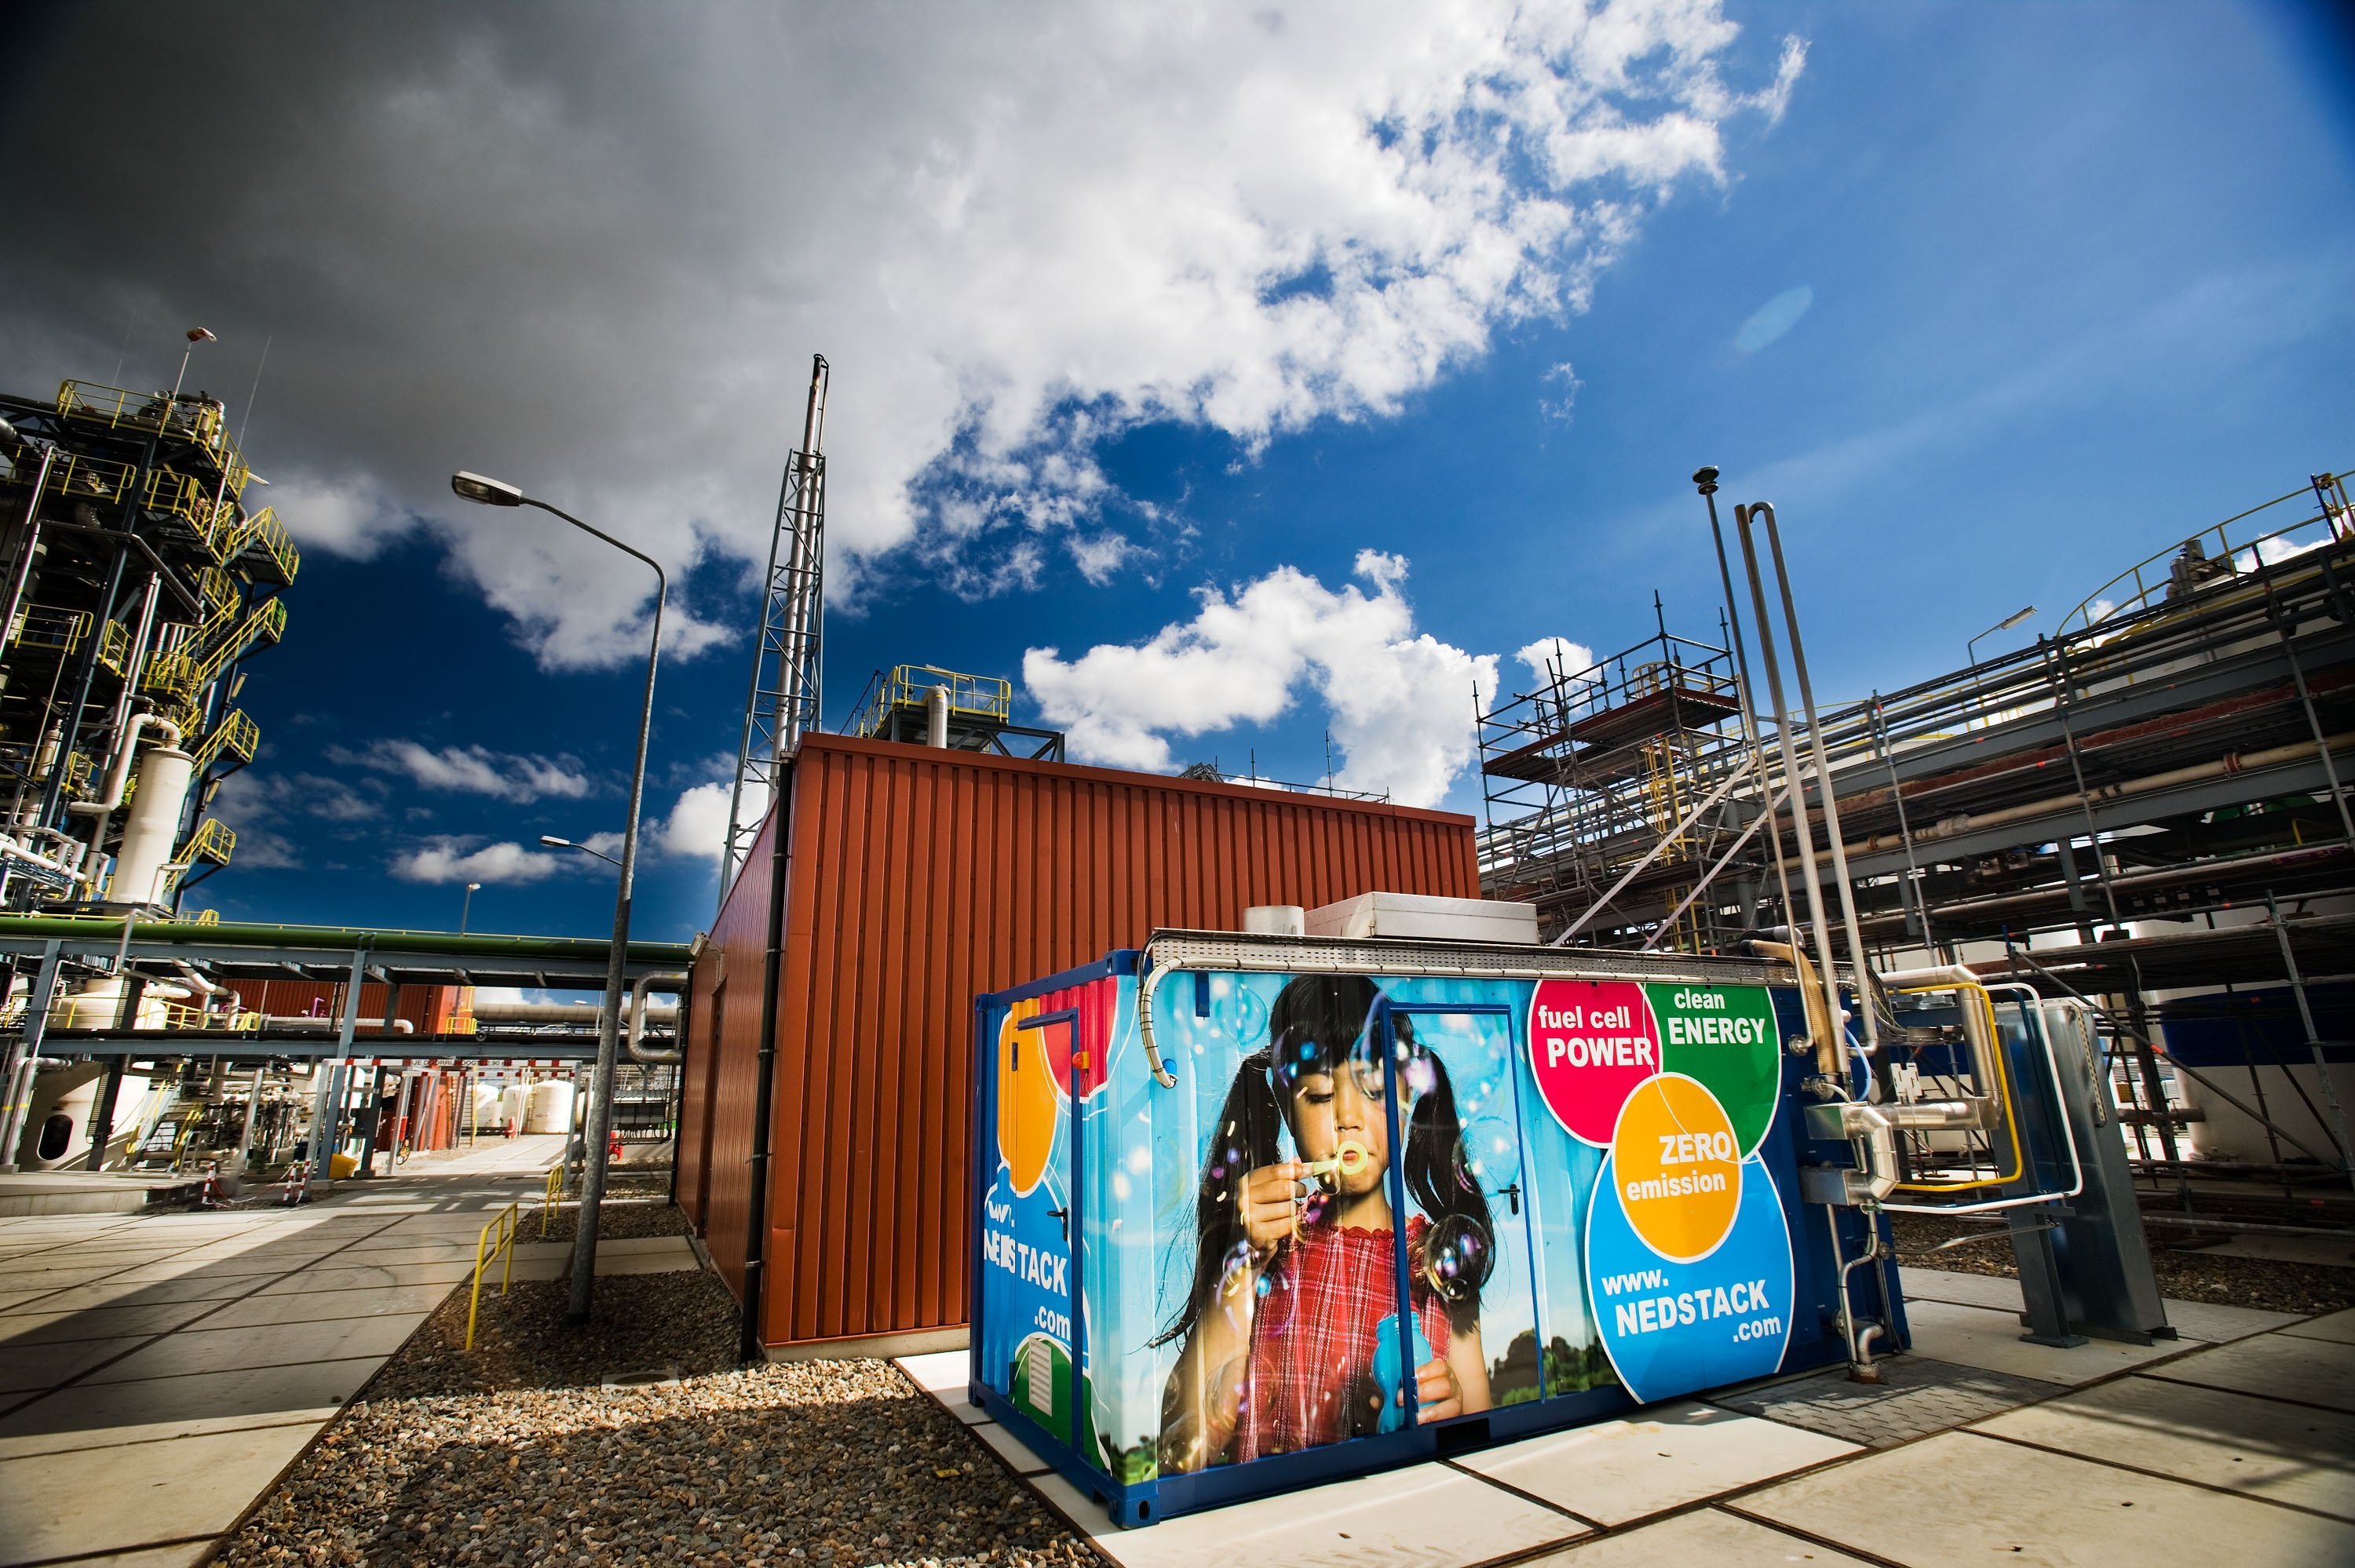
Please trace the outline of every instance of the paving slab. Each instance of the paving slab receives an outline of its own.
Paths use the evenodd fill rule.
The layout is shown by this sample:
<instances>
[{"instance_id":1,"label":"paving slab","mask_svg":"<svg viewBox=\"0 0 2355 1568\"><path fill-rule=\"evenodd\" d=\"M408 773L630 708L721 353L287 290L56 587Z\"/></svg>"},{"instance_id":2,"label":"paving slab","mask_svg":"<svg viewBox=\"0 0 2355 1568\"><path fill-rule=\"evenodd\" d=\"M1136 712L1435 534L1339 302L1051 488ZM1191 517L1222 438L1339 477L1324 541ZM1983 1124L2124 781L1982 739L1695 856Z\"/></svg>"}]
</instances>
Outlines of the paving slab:
<instances>
[{"instance_id":1,"label":"paving slab","mask_svg":"<svg viewBox=\"0 0 2355 1568\"><path fill-rule=\"evenodd\" d=\"M2355 1413L2327 1412L2215 1388L2135 1375L1978 1423L1973 1431L2140 1468L2355 1519Z\"/></svg>"},{"instance_id":2,"label":"paving slab","mask_svg":"<svg viewBox=\"0 0 2355 1568\"><path fill-rule=\"evenodd\" d=\"M2001 1562L2052 1568L2208 1568L2227 1560L2236 1568L2306 1568L2355 1561L2355 1524L2207 1489L1966 1433L1948 1433L1789 1481L1727 1505L1736 1513L1796 1528L1887 1562L1920 1568Z\"/></svg>"},{"instance_id":3,"label":"paving slab","mask_svg":"<svg viewBox=\"0 0 2355 1568\"><path fill-rule=\"evenodd\" d=\"M1457 1457L1455 1464L1585 1518L1607 1524L1621 1523L1860 1451L1855 1444L1689 1401L1650 1408L1635 1415L1527 1439Z\"/></svg>"},{"instance_id":4,"label":"paving slab","mask_svg":"<svg viewBox=\"0 0 2355 1568\"><path fill-rule=\"evenodd\" d=\"M968 1425L968 1431L990 1448L1018 1476L1034 1476L1050 1469L1049 1464L1026 1446L1022 1442L999 1423L985 1421Z\"/></svg>"},{"instance_id":5,"label":"paving slab","mask_svg":"<svg viewBox=\"0 0 2355 1568\"><path fill-rule=\"evenodd\" d=\"M1788 1568L1792 1563L1813 1563L1829 1568L1871 1568L1863 1560L1833 1551L1767 1525L1711 1509L1702 1509L1624 1532L1616 1532L1532 1560L1534 1563L1559 1564L1565 1568Z\"/></svg>"},{"instance_id":6,"label":"paving slab","mask_svg":"<svg viewBox=\"0 0 2355 1568\"><path fill-rule=\"evenodd\" d=\"M72 1559L65 1568L197 1568L211 1561L217 1542L212 1537L207 1537L197 1541L119 1553L107 1553L95 1557L79 1557Z\"/></svg>"},{"instance_id":7,"label":"paving slab","mask_svg":"<svg viewBox=\"0 0 2355 1568\"><path fill-rule=\"evenodd\" d=\"M453 1283L470 1277L474 1267L470 1257L464 1261L373 1266L325 1267L303 1270L262 1287L265 1294L344 1289L376 1289L432 1283Z\"/></svg>"},{"instance_id":8,"label":"paving slab","mask_svg":"<svg viewBox=\"0 0 2355 1568\"><path fill-rule=\"evenodd\" d=\"M2277 1333L2211 1348L2149 1370L2151 1376L2355 1412L2355 1344Z\"/></svg>"},{"instance_id":9,"label":"paving slab","mask_svg":"<svg viewBox=\"0 0 2355 1568\"><path fill-rule=\"evenodd\" d=\"M442 1283L369 1290L343 1290L254 1296L229 1306L202 1320L205 1330L303 1323L335 1319L428 1314L459 1287Z\"/></svg>"},{"instance_id":10,"label":"paving slab","mask_svg":"<svg viewBox=\"0 0 2355 1568\"><path fill-rule=\"evenodd\" d=\"M133 1382L69 1385L0 1417L0 1458L28 1454L159 1441L182 1436L295 1423L315 1425L335 1414L383 1364L379 1357L302 1365L219 1372Z\"/></svg>"},{"instance_id":11,"label":"paving slab","mask_svg":"<svg viewBox=\"0 0 2355 1568\"><path fill-rule=\"evenodd\" d=\"M250 1327L185 1331L168 1335L92 1374L88 1383L101 1383L365 1357L388 1357L400 1347L426 1315L421 1312Z\"/></svg>"},{"instance_id":12,"label":"paving slab","mask_svg":"<svg viewBox=\"0 0 2355 1568\"><path fill-rule=\"evenodd\" d=\"M969 1385L971 1362L968 1351L954 1350L894 1358L894 1364L920 1388L933 1393L948 1390L962 1395Z\"/></svg>"},{"instance_id":13,"label":"paving slab","mask_svg":"<svg viewBox=\"0 0 2355 1568\"><path fill-rule=\"evenodd\" d=\"M104 1307L123 1307L228 1299L253 1290L263 1277L218 1277L199 1273L165 1279L142 1280L107 1279L65 1288L42 1297L37 1307L27 1303L19 1313L0 1309L0 1333L5 1333L5 1318L31 1313L50 1314Z\"/></svg>"},{"instance_id":14,"label":"paving slab","mask_svg":"<svg viewBox=\"0 0 2355 1568\"><path fill-rule=\"evenodd\" d=\"M2064 1392L2064 1385L1908 1354L1881 1361L1882 1383L1872 1384L1851 1382L1845 1365L1712 1399L1720 1406L1870 1447L1886 1447L1957 1426Z\"/></svg>"},{"instance_id":15,"label":"paving slab","mask_svg":"<svg viewBox=\"0 0 2355 1568\"><path fill-rule=\"evenodd\" d=\"M2292 1336L2312 1338L2343 1343L2355 1343L2355 1308L2302 1321L2284 1328L2283 1332Z\"/></svg>"},{"instance_id":16,"label":"paving slab","mask_svg":"<svg viewBox=\"0 0 2355 1568\"><path fill-rule=\"evenodd\" d=\"M991 1420L985 1410L970 1403L968 1396L970 1383L968 1351L950 1351L894 1359L896 1366L957 1418L970 1425Z\"/></svg>"},{"instance_id":17,"label":"paving slab","mask_svg":"<svg viewBox=\"0 0 2355 1568\"><path fill-rule=\"evenodd\" d=\"M2028 1343L2020 1339L2023 1329L2012 1313L1924 1299L1907 1308L1913 1353L1935 1360L1984 1368L2045 1382L2073 1386L2183 1351L2183 1344L2168 1340L2147 1347L2101 1340L2065 1349Z\"/></svg>"},{"instance_id":18,"label":"paving slab","mask_svg":"<svg viewBox=\"0 0 2355 1568\"><path fill-rule=\"evenodd\" d=\"M1426 1464L1172 1519L1147 1529L1124 1531L1111 1524L1103 1508L1051 1471L1029 1481L1121 1568L1198 1568L1206 1563L1281 1563L1290 1568L1357 1568L1370 1562L1404 1568L1459 1568L1588 1534L1588 1527L1444 1465Z\"/></svg>"},{"instance_id":19,"label":"paving slab","mask_svg":"<svg viewBox=\"0 0 2355 1568\"><path fill-rule=\"evenodd\" d=\"M215 1309L218 1302L201 1300L145 1305L101 1307L66 1313L20 1313L0 1319L0 1347L118 1337L128 1334L162 1334Z\"/></svg>"},{"instance_id":20,"label":"paving slab","mask_svg":"<svg viewBox=\"0 0 2355 1568\"><path fill-rule=\"evenodd\" d=\"M2168 1321L2182 1339L2214 1343L2222 1343L2300 1322L2300 1315L2228 1305L2180 1301L2169 1298L2163 1303Z\"/></svg>"},{"instance_id":21,"label":"paving slab","mask_svg":"<svg viewBox=\"0 0 2355 1568\"><path fill-rule=\"evenodd\" d=\"M252 1497L272 1482L309 1440L313 1426L288 1426L183 1437L162 1443L0 1459L0 1563L32 1562L67 1554L134 1548L223 1531L240 1515Z\"/></svg>"},{"instance_id":22,"label":"paving slab","mask_svg":"<svg viewBox=\"0 0 2355 1568\"><path fill-rule=\"evenodd\" d=\"M2355 1246L2345 1240L2327 1237L2286 1236L2241 1234L2223 1245L2199 1249L2203 1255L2247 1257L2338 1266L2355 1266Z\"/></svg>"},{"instance_id":23,"label":"paving slab","mask_svg":"<svg viewBox=\"0 0 2355 1568\"><path fill-rule=\"evenodd\" d=\"M1930 1300L2019 1312L2024 1304L2019 1284L2016 1277L1945 1270L1900 1266L1901 1292L1906 1300Z\"/></svg>"},{"instance_id":24,"label":"paving slab","mask_svg":"<svg viewBox=\"0 0 2355 1568\"><path fill-rule=\"evenodd\" d=\"M22 1395L48 1389L147 1342L145 1335L50 1344L0 1347L0 1394ZM0 1405L15 1402L0 1399Z\"/></svg>"}]
</instances>

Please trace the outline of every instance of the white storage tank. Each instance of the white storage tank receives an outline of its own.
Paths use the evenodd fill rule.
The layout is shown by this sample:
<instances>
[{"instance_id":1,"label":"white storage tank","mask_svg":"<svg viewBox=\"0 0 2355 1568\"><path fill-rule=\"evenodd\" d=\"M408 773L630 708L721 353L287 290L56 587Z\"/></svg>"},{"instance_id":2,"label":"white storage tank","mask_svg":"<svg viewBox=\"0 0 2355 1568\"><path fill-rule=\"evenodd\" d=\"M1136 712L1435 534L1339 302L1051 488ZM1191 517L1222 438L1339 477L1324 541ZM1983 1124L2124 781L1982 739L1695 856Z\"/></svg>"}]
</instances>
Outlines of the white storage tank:
<instances>
[{"instance_id":1,"label":"white storage tank","mask_svg":"<svg viewBox=\"0 0 2355 1568\"><path fill-rule=\"evenodd\" d=\"M504 1128L503 1091L496 1086L477 1081L473 1086L471 1121L475 1128L485 1130L495 1130Z\"/></svg>"},{"instance_id":2,"label":"white storage tank","mask_svg":"<svg viewBox=\"0 0 2355 1568\"><path fill-rule=\"evenodd\" d=\"M523 1130L535 1134L560 1134L570 1132L571 1126L575 1087L569 1082L551 1080L531 1086Z\"/></svg>"}]
</instances>

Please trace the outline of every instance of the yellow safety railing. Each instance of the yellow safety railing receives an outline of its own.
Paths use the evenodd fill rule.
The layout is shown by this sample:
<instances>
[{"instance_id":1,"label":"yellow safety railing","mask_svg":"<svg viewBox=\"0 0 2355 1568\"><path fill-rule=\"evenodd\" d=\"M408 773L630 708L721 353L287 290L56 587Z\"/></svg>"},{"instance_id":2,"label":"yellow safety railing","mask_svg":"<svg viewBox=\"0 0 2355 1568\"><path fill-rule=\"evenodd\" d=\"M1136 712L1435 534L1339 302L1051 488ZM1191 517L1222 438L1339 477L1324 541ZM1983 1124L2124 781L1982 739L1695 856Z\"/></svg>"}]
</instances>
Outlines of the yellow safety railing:
<instances>
[{"instance_id":1,"label":"yellow safety railing","mask_svg":"<svg viewBox=\"0 0 2355 1568\"><path fill-rule=\"evenodd\" d=\"M59 452L50 461L42 493L59 495L69 501L86 501L91 503L116 503L130 493L137 473L133 465L105 458ZM20 457L1 482L28 484L42 471L38 461L27 461Z\"/></svg>"},{"instance_id":2,"label":"yellow safety railing","mask_svg":"<svg viewBox=\"0 0 2355 1568\"><path fill-rule=\"evenodd\" d=\"M1954 990L1959 1006L1975 1008L1982 1021L1992 1060L1983 1063L1973 1057L1974 1074L1984 1072L1995 1081L1974 1085L1980 1094L1995 1097L2001 1109L2005 1144L2000 1148L1992 1135L1987 1139L1987 1153L1993 1171L1977 1171L1956 1181L1900 1182L1896 1191L1908 1193L1938 1194L2002 1187L2020 1179L2026 1167L2019 1138L2015 1095L1991 994L1982 986L1897 988L1895 994L1918 994L1931 991Z\"/></svg>"},{"instance_id":3,"label":"yellow safety railing","mask_svg":"<svg viewBox=\"0 0 2355 1568\"><path fill-rule=\"evenodd\" d=\"M560 1198L565 1176L565 1166L560 1160L549 1168L544 1187L543 1202L541 1213L541 1235L546 1236L549 1231L551 1218Z\"/></svg>"},{"instance_id":4,"label":"yellow safety railing","mask_svg":"<svg viewBox=\"0 0 2355 1568\"><path fill-rule=\"evenodd\" d=\"M89 633L92 619L88 612L35 604L27 607L20 615L10 641L16 646L73 652Z\"/></svg>"},{"instance_id":5,"label":"yellow safety railing","mask_svg":"<svg viewBox=\"0 0 2355 1568\"><path fill-rule=\"evenodd\" d=\"M280 581L291 584L299 569L300 554L284 524L275 516L274 508L267 507L240 520L233 507L226 508L207 536L207 545L224 566L257 548L266 556Z\"/></svg>"},{"instance_id":6,"label":"yellow safety railing","mask_svg":"<svg viewBox=\"0 0 2355 1568\"><path fill-rule=\"evenodd\" d=\"M124 673L129 654L130 635L119 621L109 620L101 625L97 658L99 662L119 676Z\"/></svg>"},{"instance_id":7,"label":"yellow safety railing","mask_svg":"<svg viewBox=\"0 0 2355 1568\"><path fill-rule=\"evenodd\" d=\"M194 754L196 769L201 773L226 751L247 762L252 761L259 750L259 726L242 709L232 709L207 735Z\"/></svg>"},{"instance_id":8,"label":"yellow safety railing","mask_svg":"<svg viewBox=\"0 0 2355 1568\"><path fill-rule=\"evenodd\" d=\"M225 410L218 401L185 396L176 404L162 391L137 392L91 382L69 379L62 382L57 406L62 416L113 428L164 432L198 443L231 463L238 462L236 448L226 429Z\"/></svg>"},{"instance_id":9,"label":"yellow safety railing","mask_svg":"<svg viewBox=\"0 0 2355 1568\"><path fill-rule=\"evenodd\" d=\"M204 820L174 859L187 864L201 860L226 865L230 861L236 840L235 832L218 820L208 817Z\"/></svg>"},{"instance_id":10,"label":"yellow safety railing","mask_svg":"<svg viewBox=\"0 0 2355 1568\"><path fill-rule=\"evenodd\" d=\"M479 1236L473 1281L464 1348L471 1351L474 1340L479 1303L486 1259L496 1260L503 1252L506 1257L500 1289L502 1297L507 1293L512 1273L513 1250L519 1204L512 1203L485 1227ZM494 1231L499 1233L496 1242L492 1241Z\"/></svg>"},{"instance_id":11,"label":"yellow safety railing","mask_svg":"<svg viewBox=\"0 0 2355 1568\"><path fill-rule=\"evenodd\" d=\"M870 685L870 694L850 725L850 734L868 736L879 733L892 710L900 706L922 707L931 690L944 689L949 693L951 711L1001 723L1012 722L1011 684L1010 680L967 674L931 666L898 665Z\"/></svg>"},{"instance_id":12,"label":"yellow safety railing","mask_svg":"<svg viewBox=\"0 0 2355 1568\"><path fill-rule=\"evenodd\" d=\"M148 665L144 686L186 700L208 685L222 668L259 641L275 642L282 633L287 615L282 600L273 598L256 607L236 629L224 637L194 642L195 652L186 649L160 655Z\"/></svg>"}]
</instances>

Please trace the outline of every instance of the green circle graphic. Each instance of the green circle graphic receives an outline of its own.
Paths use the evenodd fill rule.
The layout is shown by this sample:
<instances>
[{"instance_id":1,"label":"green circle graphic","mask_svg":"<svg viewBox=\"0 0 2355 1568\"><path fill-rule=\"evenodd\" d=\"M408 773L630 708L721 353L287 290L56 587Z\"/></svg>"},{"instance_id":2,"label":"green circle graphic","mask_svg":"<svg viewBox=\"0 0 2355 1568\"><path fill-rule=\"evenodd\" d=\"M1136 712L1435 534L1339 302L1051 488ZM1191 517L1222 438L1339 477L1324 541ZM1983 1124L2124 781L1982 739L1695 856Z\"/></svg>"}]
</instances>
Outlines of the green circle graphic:
<instances>
[{"instance_id":1,"label":"green circle graphic","mask_svg":"<svg viewBox=\"0 0 2355 1568\"><path fill-rule=\"evenodd\" d=\"M1744 1158L1754 1152L1772 1124L1781 1097L1780 1045L1769 991L1764 987L1646 983L1645 990L1660 1031L1663 1070L1689 1075L1707 1086L1727 1112Z\"/></svg>"}]
</instances>

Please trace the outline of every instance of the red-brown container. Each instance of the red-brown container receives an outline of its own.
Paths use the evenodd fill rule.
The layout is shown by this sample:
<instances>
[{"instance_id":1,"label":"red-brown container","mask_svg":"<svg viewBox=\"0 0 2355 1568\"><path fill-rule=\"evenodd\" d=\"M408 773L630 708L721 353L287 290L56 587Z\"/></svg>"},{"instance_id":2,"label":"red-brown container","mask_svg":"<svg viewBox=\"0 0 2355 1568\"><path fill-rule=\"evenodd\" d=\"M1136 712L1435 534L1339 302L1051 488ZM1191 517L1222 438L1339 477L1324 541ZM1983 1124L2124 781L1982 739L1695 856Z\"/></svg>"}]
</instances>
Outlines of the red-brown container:
<instances>
[{"instance_id":1,"label":"red-brown container","mask_svg":"<svg viewBox=\"0 0 2355 1568\"><path fill-rule=\"evenodd\" d=\"M1326 904L1369 891L1477 897L1474 821L1467 816L1302 794L829 736L810 736L801 744L785 789L786 846L760 1335L771 1346L886 1335L911 1346L964 1322L968 1065L972 999L1141 943L1156 927L1237 929L1250 906ZM743 1292L777 812L773 811L693 968L677 1175L680 1199L732 1290Z\"/></svg>"}]
</instances>

